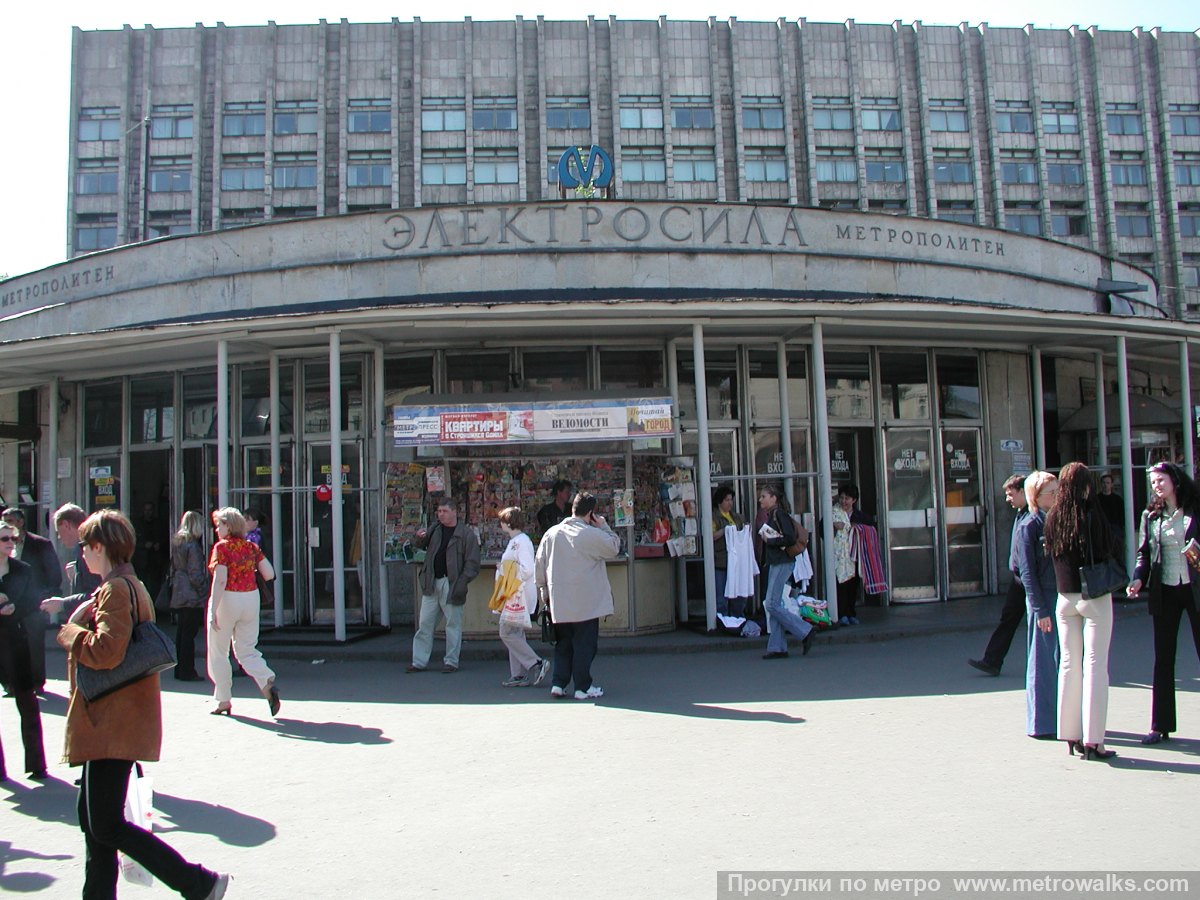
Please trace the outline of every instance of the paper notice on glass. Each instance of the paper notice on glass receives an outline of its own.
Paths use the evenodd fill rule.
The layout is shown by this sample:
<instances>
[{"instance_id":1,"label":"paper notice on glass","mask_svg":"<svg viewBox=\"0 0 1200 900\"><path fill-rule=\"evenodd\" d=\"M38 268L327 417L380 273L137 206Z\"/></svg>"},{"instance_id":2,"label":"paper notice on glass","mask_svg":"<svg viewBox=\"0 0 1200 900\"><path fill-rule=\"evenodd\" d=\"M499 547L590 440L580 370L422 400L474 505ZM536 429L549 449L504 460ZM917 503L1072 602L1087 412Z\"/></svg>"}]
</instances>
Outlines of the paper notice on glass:
<instances>
[{"instance_id":1,"label":"paper notice on glass","mask_svg":"<svg viewBox=\"0 0 1200 900\"><path fill-rule=\"evenodd\" d=\"M688 501L694 501L696 498L695 484L688 482L679 485L679 495L680 499Z\"/></svg>"},{"instance_id":2,"label":"paper notice on glass","mask_svg":"<svg viewBox=\"0 0 1200 900\"><path fill-rule=\"evenodd\" d=\"M676 499L669 504L670 514L672 518L683 518L685 515L685 508L683 502Z\"/></svg>"},{"instance_id":3,"label":"paper notice on glass","mask_svg":"<svg viewBox=\"0 0 1200 900\"><path fill-rule=\"evenodd\" d=\"M697 520L693 518L684 519L684 535L695 535L698 533L697 528Z\"/></svg>"},{"instance_id":4,"label":"paper notice on glass","mask_svg":"<svg viewBox=\"0 0 1200 900\"><path fill-rule=\"evenodd\" d=\"M668 539L665 544L668 554L673 557L680 556L679 539Z\"/></svg>"}]
</instances>

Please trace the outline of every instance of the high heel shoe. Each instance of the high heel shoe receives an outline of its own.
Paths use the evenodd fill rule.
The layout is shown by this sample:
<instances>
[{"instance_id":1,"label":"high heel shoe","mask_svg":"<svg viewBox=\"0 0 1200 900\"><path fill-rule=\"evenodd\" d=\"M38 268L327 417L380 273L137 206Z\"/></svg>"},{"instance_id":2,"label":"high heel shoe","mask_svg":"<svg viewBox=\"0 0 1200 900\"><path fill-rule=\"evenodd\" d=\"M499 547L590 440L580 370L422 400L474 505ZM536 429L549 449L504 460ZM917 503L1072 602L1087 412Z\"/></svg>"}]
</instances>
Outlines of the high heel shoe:
<instances>
[{"instance_id":1,"label":"high heel shoe","mask_svg":"<svg viewBox=\"0 0 1200 900\"><path fill-rule=\"evenodd\" d=\"M1077 740L1067 740L1068 750L1069 755L1073 757L1077 749L1081 758L1085 758L1085 749L1083 743Z\"/></svg>"},{"instance_id":2,"label":"high heel shoe","mask_svg":"<svg viewBox=\"0 0 1200 900\"><path fill-rule=\"evenodd\" d=\"M1112 750L1102 750L1096 745L1090 745L1084 744L1081 756L1086 760L1105 760L1110 759L1116 756L1116 751Z\"/></svg>"},{"instance_id":3,"label":"high heel shoe","mask_svg":"<svg viewBox=\"0 0 1200 900\"><path fill-rule=\"evenodd\" d=\"M210 710L210 715L220 715L231 716L231 703L222 703L217 705L214 709Z\"/></svg>"},{"instance_id":4,"label":"high heel shoe","mask_svg":"<svg viewBox=\"0 0 1200 900\"><path fill-rule=\"evenodd\" d=\"M273 678L262 688L262 693L269 705L270 714L274 717L277 717L281 707L281 701L279 693L275 686Z\"/></svg>"}]
</instances>

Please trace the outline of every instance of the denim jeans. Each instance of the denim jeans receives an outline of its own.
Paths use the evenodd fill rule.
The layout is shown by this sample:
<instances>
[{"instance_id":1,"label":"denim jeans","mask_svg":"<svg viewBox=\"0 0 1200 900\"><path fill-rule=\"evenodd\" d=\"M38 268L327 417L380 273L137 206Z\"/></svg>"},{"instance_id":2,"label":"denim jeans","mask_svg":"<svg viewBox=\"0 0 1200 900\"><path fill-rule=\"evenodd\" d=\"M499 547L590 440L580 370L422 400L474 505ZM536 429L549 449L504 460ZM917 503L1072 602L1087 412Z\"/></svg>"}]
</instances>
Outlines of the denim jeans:
<instances>
[{"instance_id":1,"label":"denim jeans","mask_svg":"<svg viewBox=\"0 0 1200 900\"><path fill-rule=\"evenodd\" d=\"M813 626L797 615L785 609L780 599L788 578L793 568L793 564L789 562L769 566L767 592L764 607L771 619L771 631L768 638L767 652L787 652L787 644L785 631L790 631L796 638L803 639L811 632Z\"/></svg>"}]
</instances>

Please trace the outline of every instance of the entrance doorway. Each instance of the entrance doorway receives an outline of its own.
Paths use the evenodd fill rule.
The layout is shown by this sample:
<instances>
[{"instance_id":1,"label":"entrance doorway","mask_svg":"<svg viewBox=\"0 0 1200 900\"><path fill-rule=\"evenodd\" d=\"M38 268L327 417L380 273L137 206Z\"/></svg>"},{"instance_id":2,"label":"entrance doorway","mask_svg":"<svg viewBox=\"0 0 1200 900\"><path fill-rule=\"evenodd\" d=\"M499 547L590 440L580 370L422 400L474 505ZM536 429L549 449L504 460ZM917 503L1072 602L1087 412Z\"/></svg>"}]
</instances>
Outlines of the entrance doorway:
<instances>
[{"instance_id":1,"label":"entrance doorway","mask_svg":"<svg viewBox=\"0 0 1200 900\"><path fill-rule=\"evenodd\" d=\"M890 428L884 434L886 476L885 480L886 518L888 538L891 597L894 602L929 602L938 600L938 557L935 536L937 521L933 487L933 468L931 454L932 434L928 428Z\"/></svg>"},{"instance_id":2,"label":"entrance doorway","mask_svg":"<svg viewBox=\"0 0 1200 900\"><path fill-rule=\"evenodd\" d=\"M301 620L295 599L302 594L297 585L297 564L295 522L296 493L290 489L294 486L294 444L286 443L280 446L280 485L282 489L279 522L272 519L271 484L271 452L269 446L249 446L244 449L244 468L247 491L240 498L243 509L254 508L264 515L259 521L262 533L262 550L274 567L282 587L283 603L283 619L285 624L298 624ZM272 602L265 602L261 611L263 622L274 622L274 607ZM274 537L277 533L281 539L282 551L278 559L274 556Z\"/></svg>"},{"instance_id":3,"label":"entrance doorway","mask_svg":"<svg viewBox=\"0 0 1200 900\"><path fill-rule=\"evenodd\" d=\"M986 555L984 541L984 516L982 478L980 459L981 432L976 428L943 428L942 433L941 497L943 505L941 520L946 562L945 580L948 598L980 595L985 593Z\"/></svg>"},{"instance_id":4,"label":"entrance doorway","mask_svg":"<svg viewBox=\"0 0 1200 900\"><path fill-rule=\"evenodd\" d=\"M135 530L137 541L132 561L135 571L152 597L156 597L169 568L171 534L175 529L172 520L171 489L172 453L170 449L129 451L129 490L130 518Z\"/></svg>"},{"instance_id":5,"label":"entrance doorway","mask_svg":"<svg viewBox=\"0 0 1200 900\"><path fill-rule=\"evenodd\" d=\"M309 484L313 489L304 493L307 498L309 607L311 622L331 625L334 621L333 519L331 502L317 499L315 487L327 484L336 491L341 486L343 503L342 534L344 566L344 594L347 625L365 623L362 509L362 451L359 442L342 443L342 471L337 479L332 471L330 443L313 443L307 444Z\"/></svg>"}]
</instances>

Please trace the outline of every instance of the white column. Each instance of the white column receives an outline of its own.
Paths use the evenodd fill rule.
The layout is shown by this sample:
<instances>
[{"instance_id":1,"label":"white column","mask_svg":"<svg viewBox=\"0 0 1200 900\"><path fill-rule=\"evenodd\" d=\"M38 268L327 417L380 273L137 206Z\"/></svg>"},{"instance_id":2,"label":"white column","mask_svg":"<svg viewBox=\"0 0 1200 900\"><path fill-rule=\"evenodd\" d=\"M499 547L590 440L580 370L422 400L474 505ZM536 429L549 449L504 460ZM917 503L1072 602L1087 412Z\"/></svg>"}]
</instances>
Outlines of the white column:
<instances>
[{"instance_id":1,"label":"white column","mask_svg":"<svg viewBox=\"0 0 1200 900\"><path fill-rule=\"evenodd\" d=\"M374 408L375 434L374 489L375 507L374 528L364 528L363 541L365 554L368 533L381 533L385 517L386 499L384 493L384 471L386 423L386 411L384 403L384 354L382 346L374 351ZM387 570L380 547L377 539L373 545L378 561L379 625L390 628L390 615ZM364 497L364 508L368 504ZM371 517L366 517L366 521L371 521Z\"/></svg>"},{"instance_id":2,"label":"white column","mask_svg":"<svg viewBox=\"0 0 1200 900\"><path fill-rule=\"evenodd\" d=\"M48 494L44 499L49 517L48 533L56 548L59 548L57 537L53 524L53 514L59 506L57 460L59 456L59 411L58 407L59 381L56 377L51 379L48 385L48 431L47 466L48 478L44 479L48 486Z\"/></svg>"},{"instance_id":3,"label":"white column","mask_svg":"<svg viewBox=\"0 0 1200 900\"><path fill-rule=\"evenodd\" d=\"M1033 416L1034 436L1034 468L1042 471L1046 464L1044 425L1044 414L1042 368L1042 360L1040 348L1034 346L1031 357L1032 371Z\"/></svg>"},{"instance_id":4,"label":"white column","mask_svg":"<svg viewBox=\"0 0 1200 900\"><path fill-rule=\"evenodd\" d=\"M229 413L230 405L228 359L228 341L220 340L217 346L217 448L218 508L229 507L230 467L230 432Z\"/></svg>"},{"instance_id":5,"label":"white column","mask_svg":"<svg viewBox=\"0 0 1200 900\"><path fill-rule=\"evenodd\" d=\"M667 347L667 372L668 386L677 420L681 418L680 389L679 391L677 341L671 340ZM677 621L684 622L688 620L688 602L686 580L686 564L681 558L674 562L677 611ZM672 441L672 452L677 455L683 453L682 434L682 425L679 426ZM697 465L708 465L706 460L697 460Z\"/></svg>"},{"instance_id":6,"label":"white column","mask_svg":"<svg viewBox=\"0 0 1200 900\"><path fill-rule=\"evenodd\" d=\"M1127 486L1132 484L1132 458L1130 445L1131 435L1128 374L1127 348L1125 335L1117 336L1117 360L1118 394L1120 419L1122 483ZM1127 528L1125 532L1125 557L1129 572L1133 569L1137 529ZM1134 515L1133 491L1126 489L1123 496L1125 509L1124 518L1126 523L1136 522Z\"/></svg>"},{"instance_id":7,"label":"white column","mask_svg":"<svg viewBox=\"0 0 1200 900\"><path fill-rule=\"evenodd\" d=\"M272 352L269 356L269 405L271 488L270 506L272 543L271 558L276 570L276 577L273 583L275 627L284 626L283 579L282 573L284 566L283 551L281 477L282 468L280 435L279 358L277 353Z\"/></svg>"},{"instance_id":8,"label":"white column","mask_svg":"<svg viewBox=\"0 0 1200 900\"><path fill-rule=\"evenodd\" d=\"M343 531L343 509L341 425L340 368L341 359L340 332L335 330L330 333L329 348L330 463L332 495L331 499L332 553L334 599L335 641L346 641L344 544Z\"/></svg>"},{"instance_id":9,"label":"white column","mask_svg":"<svg viewBox=\"0 0 1200 900\"><path fill-rule=\"evenodd\" d=\"M784 490L790 509L794 512L799 512L796 507L794 481L790 476L793 472L793 458L791 438L786 342L781 339L777 342L777 370L781 425L781 449L783 460Z\"/></svg>"},{"instance_id":10,"label":"white column","mask_svg":"<svg viewBox=\"0 0 1200 900\"><path fill-rule=\"evenodd\" d=\"M1182 340L1179 347L1180 375L1180 383L1184 461L1185 470L1190 476L1194 476L1194 452L1193 447L1195 428L1192 410L1189 357L1189 346L1187 340Z\"/></svg>"},{"instance_id":11,"label":"white column","mask_svg":"<svg viewBox=\"0 0 1200 900\"><path fill-rule=\"evenodd\" d=\"M709 462L710 453L709 444L705 361L702 325L695 323L692 327L693 349L697 403L698 451L697 466L700 520L699 529L702 538L706 620L706 627L710 631L715 630L716 608L715 573L713 565L714 549L712 527L712 497Z\"/></svg>"},{"instance_id":12,"label":"white column","mask_svg":"<svg viewBox=\"0 0 1200 900\"><path fill-rule=\"evenodd\" d=\"M817 463L815 467L818 473L817 495L814 499L814 512L821 524L821 550L820 571L829 613L834 621L838 620L836 568L834 557L833 519L831 513L833 489L826 395L825 366L823 340L823 327L821 321L814 321L812 333L813 380L813 423L816 439Z\"/></svg>"},{"instance_id":13,"label":"white column","mask_svg":"<svg viewBox=\"0 0 1200 900\"><path fill-rule=\"evenodd\" d=\"M1107 448L1107 417L1104 372L1104 353L1098 351L1095 355L1095 370L1097 413L1098 445L1099 449L1098 458L1101 467L1106 469L1108 465ZM1122 495L1129 492L1129 485L1123 485Z\"/></svg>"}]
</instances>

